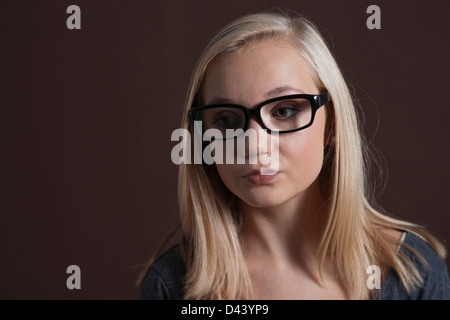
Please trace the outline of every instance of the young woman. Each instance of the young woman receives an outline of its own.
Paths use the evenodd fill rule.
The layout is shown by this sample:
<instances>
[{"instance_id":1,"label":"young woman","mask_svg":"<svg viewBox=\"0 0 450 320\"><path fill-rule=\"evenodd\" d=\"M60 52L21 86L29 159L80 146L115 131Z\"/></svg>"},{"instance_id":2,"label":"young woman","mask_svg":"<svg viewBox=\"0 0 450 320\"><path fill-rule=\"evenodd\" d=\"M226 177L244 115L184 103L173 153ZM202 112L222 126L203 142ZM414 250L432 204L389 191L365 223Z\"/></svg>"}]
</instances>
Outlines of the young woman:
<instances>
[{"instance_id":1,"label":"young woman","mask_svg":"<svg viewBox=\"0 0 450 320\"><path fill-rule=\"evenodd\" d=\"M258 130L259 138L278 131L278 148L261 144L246 147L244 158L278 152L278 167L268 175L262 175L262 162L239 164L180 164L179 175L179 196L182 241L151 262L143 274L140 297L146 299L450 299L450 284L444 259L447 252L439 241L419 226L392 218L377 211L370 202L370 183L367 179L366 147L360 133L351 95L338 67L316 28L307 19L276 13L261 13L245 16L233 22L218 33L207 46L195 67L188 92L182 124L194 137L194 121L201 121L202 133L211 128L224 132L228 129ZM193 143L186 135L185 144Z\"/></svg>"}]
</instances>

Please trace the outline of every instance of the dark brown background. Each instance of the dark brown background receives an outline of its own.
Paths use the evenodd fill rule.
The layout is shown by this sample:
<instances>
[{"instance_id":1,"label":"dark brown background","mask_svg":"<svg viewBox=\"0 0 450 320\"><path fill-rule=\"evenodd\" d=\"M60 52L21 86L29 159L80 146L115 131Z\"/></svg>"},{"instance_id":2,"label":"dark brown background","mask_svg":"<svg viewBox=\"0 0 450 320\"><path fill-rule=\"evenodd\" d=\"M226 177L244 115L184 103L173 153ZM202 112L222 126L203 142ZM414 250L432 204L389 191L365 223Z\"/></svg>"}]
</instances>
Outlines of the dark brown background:
<instances>
[{"instance_id":1,"label":"dark brown background","mask_svg":"<svg viewBox=\"0 0 450 320\"><path fill-rule=\"evenodd\" d=\"M170 152L175 143L170 141L171 132L178 127L189 77L201 49L215 32L233 19L244 14L275 7L287 8L303 13L319 26L360 103L365 114L365 129L369 138L385 157L389 175L388 184L378 199L387 211L398 217L427 226L444 240L450 241L448 196L450 176L449 130L449 5L444 1L334 1L330 0L292 1L198 1L1 1L0 6L0 113L1 124L0 299L136 299L138 294L134 282L138 272L135 267L145 261L177 221L177 166L171 163ZM366 29L366 9L372 3L381 7L382 30ZM81 267L81 290L67 290L66 285L66 267L74 263ZM72 3L81 7L81 30L68 30L66 9Z\"/></svg>"}]
</instances>

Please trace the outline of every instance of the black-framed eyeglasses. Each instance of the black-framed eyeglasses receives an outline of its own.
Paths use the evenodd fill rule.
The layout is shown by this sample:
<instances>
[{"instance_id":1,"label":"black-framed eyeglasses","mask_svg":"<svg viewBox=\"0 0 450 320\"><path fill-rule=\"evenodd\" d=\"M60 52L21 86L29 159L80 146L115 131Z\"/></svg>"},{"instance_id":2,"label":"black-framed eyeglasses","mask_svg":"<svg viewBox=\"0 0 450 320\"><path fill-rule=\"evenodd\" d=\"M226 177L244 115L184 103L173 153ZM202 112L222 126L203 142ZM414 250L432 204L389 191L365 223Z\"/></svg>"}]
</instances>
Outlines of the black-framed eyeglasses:
<instances>
[{"instance_id":1,"label":"black-framed eyeglasses","mask_svg":"<svg viewBox=\"0 0 450 320\"><path fill-rule=\"evenodd\" d=\"M331 100L328 91L319 95L301 94L290 95L273 98L265 101L250 109L238 104L217 104L195 107L188 111L189 120L192 125L197 121L201 121L202 126L201 133L203 135L207 129L218 129L226 139L238 135L232 133L239 129L246 131L251 117L256 117L261 127L269 132L276 131L281 134L298 131L307 128L312 125L317 110Z\"/></svg>"}]
</instances>

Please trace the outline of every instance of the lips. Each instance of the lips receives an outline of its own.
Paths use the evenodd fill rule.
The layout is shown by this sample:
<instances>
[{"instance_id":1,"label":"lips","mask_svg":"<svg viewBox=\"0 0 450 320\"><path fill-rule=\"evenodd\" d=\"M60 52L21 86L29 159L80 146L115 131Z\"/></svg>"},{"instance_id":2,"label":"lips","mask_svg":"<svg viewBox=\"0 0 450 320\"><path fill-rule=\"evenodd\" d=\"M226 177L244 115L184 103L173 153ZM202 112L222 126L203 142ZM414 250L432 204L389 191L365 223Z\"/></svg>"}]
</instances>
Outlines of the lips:
<instances>
[{"instance_id":1,"label":"lips","mask_svg":"<svg viewBox=\"0 0 450 320\"><path fill-rule=\"evenodd\" d=\"M251 184L258 185L263 185L268 184L278 176L279 172L271 171L266 170L263 175L261 172L257 170L254 170L242 177Z\"/></svg>"}]
</instances>

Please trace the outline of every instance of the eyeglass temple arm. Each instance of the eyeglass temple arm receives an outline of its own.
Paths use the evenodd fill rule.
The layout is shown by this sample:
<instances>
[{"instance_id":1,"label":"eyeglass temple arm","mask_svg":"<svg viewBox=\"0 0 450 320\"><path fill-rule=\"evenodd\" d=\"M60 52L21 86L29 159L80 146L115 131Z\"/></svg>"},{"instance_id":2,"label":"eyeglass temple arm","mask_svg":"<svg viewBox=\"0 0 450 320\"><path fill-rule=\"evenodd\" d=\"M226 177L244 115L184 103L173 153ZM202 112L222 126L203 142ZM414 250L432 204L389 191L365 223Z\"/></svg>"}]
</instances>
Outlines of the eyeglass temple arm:
<instances>
[{"instance_id":1,"label":"eyeglass temple arm","mask_svg":"<svg viewBox=\"0 0 450 320\"><path fill-rule=\"evenodd\" d=\"M188 119L189 123L194 124L194 118L192 109L191 109L189 110L188 111Z\"/></svg>"},{"instance_id":2,"label":"eyeglass temple arm","mask_svg":"<svg viewBox=\"0 0 450 320\"><path fill-rule=\"evenodd\" d=\"M329 102L330 100L330 96L328 92L325 92L325 93L318 95L317 96L316 103L317 101L317 106L319 107Z\"/></svg>"}]
</instances>

